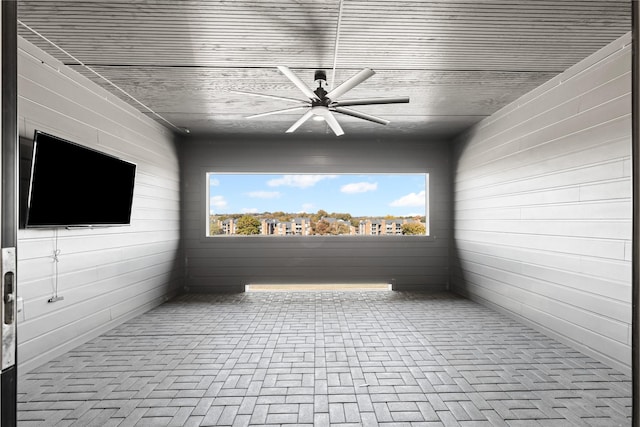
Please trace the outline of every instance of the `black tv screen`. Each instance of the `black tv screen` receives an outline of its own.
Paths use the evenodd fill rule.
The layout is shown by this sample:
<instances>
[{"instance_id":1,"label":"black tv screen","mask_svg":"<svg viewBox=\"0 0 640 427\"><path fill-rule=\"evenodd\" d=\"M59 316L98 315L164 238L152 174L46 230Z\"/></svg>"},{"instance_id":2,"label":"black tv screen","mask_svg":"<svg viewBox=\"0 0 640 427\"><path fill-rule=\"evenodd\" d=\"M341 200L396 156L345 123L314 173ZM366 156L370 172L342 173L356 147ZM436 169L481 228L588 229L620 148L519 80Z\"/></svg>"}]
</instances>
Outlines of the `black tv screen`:
<instances>
[{"instance_id":1,"label":"black tv screen","mask_svg":"<svg viewBox=\"0 0 640 427\"><path fill-rule=\"evenodd\" d=\"M35 131L31 173L25 227L113 226L130 224L136 165L118 158L39 131Z\"/></svg>"}]
</instances>

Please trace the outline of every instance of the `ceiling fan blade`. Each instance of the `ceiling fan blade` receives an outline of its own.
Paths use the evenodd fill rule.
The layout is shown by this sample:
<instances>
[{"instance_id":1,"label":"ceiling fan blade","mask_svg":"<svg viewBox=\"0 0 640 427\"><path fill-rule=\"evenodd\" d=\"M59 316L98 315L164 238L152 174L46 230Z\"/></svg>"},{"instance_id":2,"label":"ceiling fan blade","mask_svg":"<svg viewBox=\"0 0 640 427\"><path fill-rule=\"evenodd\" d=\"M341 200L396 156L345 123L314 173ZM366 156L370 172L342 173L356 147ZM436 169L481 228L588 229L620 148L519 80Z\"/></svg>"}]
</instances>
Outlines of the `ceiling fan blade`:
<instances>
[{"instance_id":1,"label":"ceiling fan blade","mask_svg":"<svg viewBox=\"0 0 640 427\"><path fill-rule=\"evenodd\" d=\"M362 99L344 100L332 102L330 106L344 106L363 105L384 104L403 103L407 103L410 101L409 97L399 97L397 98L376 98Z\"/></svg>"},{"instance_id":2,"label":"ceiling fan blade","mask_svg":"<svg viewBox=\"0 0 640 427\"><path fill-rule=\"evenodd\" d=\"M331 91L326 95L329 99L334 100L375 74L375 72L369 68L365 68L347 80Z\"/></svg>"},{"instance_id":3,"label":"ceiling fan blade","mask_svg":"<svg viewBox=\"0 0 640 427\"><path fill-rule=\"evenodd\" d=\"M311 117L313 114L312 110L308 110L305 114L292 125L286 132L287 133L292 133Z\"/></svg>"},{"instance_id":4,"label":"ceiling fan blade","mask_svg":"<svg viewBox=\"0 0 640 427\"><path fill-rule=\"evenodd\" d=\"M319 100L318 96L301 80L286 66L278 66L277 68L291 81L309 98L313 100Z\"/></svg>"},{"instance_id":5,"label":"ceiling fan blade","mask_svg":"<svg viewBox=\"0 0 640 427\"><path fill-rule=\"evenodd\" d=\"M310 108L306 105L302 106L300 106L283 109L267 112L253 115L245 117L248 119L251 119L265 116L283 113L300 110L301 109L305 109Z\"/></svg>"},{"instance_id":6,"label":"ceiling fan blade","mask_svg":"<svg viewBox=\"0 0 640 427\"><path fill-rule=\"evenodd\" d=\"M237 90L229 90L229 92L240 94L266 98L282 100L299 103L302 102L309 102L301 99L297 99L279 96L273 95L263 94L243 91Z\"/></svg>"},{"instance_id":7,"label":"ceiling fan blade","mask_svg":"<svg viewBox=\"0 0 640 427\"><path fill-rule=\"evenodd\" d=\"M342 107L332 107L332 110L340 113L362 119L370 121L376 123L386 125L390 123L390 121L371 115L350 109Z\"/></svg>"},{"instance_id":8,"label":"ceiling fan blade","mask_svg":"<svg viewBox=\"0 0 640 427\"><path fill-rule=\"evenodd\" d=\"M333 114L325 107L313 107L311 111L314 114L323 117L326 122L333 131L336 136L340 136L344 134L344 132L340 125Z\"/></svg>"}]
</instances>

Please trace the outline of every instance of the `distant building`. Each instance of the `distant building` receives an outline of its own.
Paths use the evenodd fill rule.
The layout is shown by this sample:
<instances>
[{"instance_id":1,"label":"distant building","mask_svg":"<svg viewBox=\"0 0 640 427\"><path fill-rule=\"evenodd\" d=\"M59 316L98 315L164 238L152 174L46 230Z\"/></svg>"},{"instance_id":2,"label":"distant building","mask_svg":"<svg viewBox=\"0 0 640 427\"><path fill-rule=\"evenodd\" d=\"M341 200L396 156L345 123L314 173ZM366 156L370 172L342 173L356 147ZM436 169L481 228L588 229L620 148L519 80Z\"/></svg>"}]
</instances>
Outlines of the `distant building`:
<instances>
[{"instance_id":1,"label":"distant building","mask_svg":"<svg viewBox=\"0 0 640 427\"><path fill-rule=\"evenodd\" d=\"M290 222L292 231L293 229L293 234L298 235L311 235L311 222L309 218L295 218Z\"/></svg>"},{"instance_id":2,"label":"distant building","mask_svg":"<svg viewBox=\"0 0 640 427\"><path fill-rule=\"evenodd\" d=\"M298 217L286 222L281 222L274 219L262 220L262 234L267 235L279 235L283 236L290 235L300 235L304 236L311 235L311 222L309 218Z\"/></svg>"},{"instance_id":3,"label":"distant building","mask_svg":"<svg viewBox=\"0 0 640 427\"><path fill-rule=\"evenodd\" d=\"M403 224L406 224L420 221L413 219L408 219L404 218L400 219L381 219L369 219L360 221L358 230L358 234L363 235L402 235L402 228Z\"/></svg>"},{"instance_id":4,"label":"distant building","mask_svg":"<svg viewBox=\"0 0 640 427\"><path fill-rule=\"evenodd\" d=\"M236 228L237 220L232 218L230 218L223 221L218 221L219 228L220 230L220 234L229 235L237 234L236 233Z\"/></svg>"},{"instance_id":5,"label":"distant building","mask_svg":"<svg viewBox=\"0 0 640 427\"><path fill-rule=\"evenodd\" d=\"M368 219L366 220L361 220L359 224L358 233L360 235L382 235L383 220L379 219Z\"/></svg>"},{"instance_id":6,"label":"distant building","mask_svg":"<svg viewBox=\"0 0 640 427\"><path fill-rule=\"evenodd\" d=\"M261 223L261 234L264 235L274 235L278 224L278 220L274 219L263 219Z\"/></svg>"}]
</instances>

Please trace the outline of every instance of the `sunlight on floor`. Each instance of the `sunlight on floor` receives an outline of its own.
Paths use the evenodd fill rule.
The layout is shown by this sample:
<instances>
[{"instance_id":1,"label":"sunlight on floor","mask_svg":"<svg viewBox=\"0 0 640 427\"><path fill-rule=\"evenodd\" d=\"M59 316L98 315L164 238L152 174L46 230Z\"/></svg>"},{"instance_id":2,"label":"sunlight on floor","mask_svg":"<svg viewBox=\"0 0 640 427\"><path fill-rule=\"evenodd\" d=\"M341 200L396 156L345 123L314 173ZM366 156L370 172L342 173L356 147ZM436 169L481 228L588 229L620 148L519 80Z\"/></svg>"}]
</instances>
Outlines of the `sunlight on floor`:
<instances>
[{"instance_id":1,"label":"sunlight on floor","mask_svg":"<svg viewBox=\"0 0 640 427\"><path fill-rule=\"evenodd\" d=\"M267 284L263 285L255 284L250 284L245 286L245 292L260 292L283 291L320 291L324 290L339 291L392 291L392 284L382 284L378 283L376 284Z\"/></svg>"}]
</instances>

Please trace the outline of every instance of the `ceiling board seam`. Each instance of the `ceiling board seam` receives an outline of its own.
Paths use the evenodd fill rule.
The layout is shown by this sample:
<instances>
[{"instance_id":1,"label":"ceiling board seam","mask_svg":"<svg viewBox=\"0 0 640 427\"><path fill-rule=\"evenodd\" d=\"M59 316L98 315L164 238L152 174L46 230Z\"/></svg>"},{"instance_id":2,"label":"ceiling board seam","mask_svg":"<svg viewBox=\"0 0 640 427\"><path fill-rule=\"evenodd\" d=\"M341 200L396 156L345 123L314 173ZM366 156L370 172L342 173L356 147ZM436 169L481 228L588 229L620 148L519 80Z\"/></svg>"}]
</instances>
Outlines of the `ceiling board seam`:
<instances>
[{"instance_id":1,"label":"ceiling board seam","mask_svg":"<svg viewBox=\"0 0 640 427\"><path fill-rule=\"evenodd\" d=\"M192 69L233 70L244 69L251 70L256 69L269 70L273 70L273 67L254 66L227 67L229 66L198 65L160 64L110 64L88 63L63 63L64 65L72 67L77 66L112 68L140 68L159 69L163 68ZM515 70L499 69L481 68L473 69L451 68L386 68L376 67L374 71L379 72L397 72L401 71L424 72L459 72L464 73L487 72L523 74L538 73L560 73L566 69L551 70L547 69L543 70ZM297 70L306 70L315 71L319 67L293 67ZM360 68L350 66L345 69L358 69Z\"/></svg>"}]
</instances>

